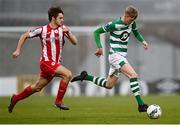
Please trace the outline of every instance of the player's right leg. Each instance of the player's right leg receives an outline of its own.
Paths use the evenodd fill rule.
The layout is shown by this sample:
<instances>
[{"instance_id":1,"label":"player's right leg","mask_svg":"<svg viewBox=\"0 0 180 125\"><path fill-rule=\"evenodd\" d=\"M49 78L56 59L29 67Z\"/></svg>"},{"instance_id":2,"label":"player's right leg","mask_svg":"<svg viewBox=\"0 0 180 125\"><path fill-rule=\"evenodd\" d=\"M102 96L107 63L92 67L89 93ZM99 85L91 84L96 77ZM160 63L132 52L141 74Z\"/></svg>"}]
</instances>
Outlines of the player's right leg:
<instances>
[{"instance_id":1,"label":"player's right leg","mask_svg":"<svg viewBox=\"0 0 180 125\"><path fill-rule=\"evenodd\" d=\"M111 89L114 85L118 79L119 78L113 75L107 77L109 78L106 79L102 77L99 77L93 76L89 74L85 71L83 71L80 73L81 74L76 76L70 81L73 82L77 81L81 81L85 80L90 81L99 86L109 89Z\"/></svg>"},{"instance_id":2,"label":"player's right leg","mask_svg":"<svg viewBox=\"0 0 180 125\"><path fill-rule=\"evenodd\" d=\"M33 94L33 93L41 91L41 89L49 83L49 80L46 79L42 77L39 77L41 78L37 81L35 85L30 86L26 87L23 91L18 94L14 94L11 98L10 103L8 107L8 111L10 114L13 110L13 109L17 103L17 102L26 98Z\"/></svg>"},{"instance_id":3,"label":"player's right leg","mask_svg":"<svg viewBox=\"0 0 180 125\"><path fill-rule=\"evenodd\" d=\"M58 93L56 98L55 105L56 107L64 110L69 110L69 108L63 104L63 98L67 88L69 82L72 76L71 73L72 72L63 66L61 64L50 61L41 61L40 64L41 72L41 76L45 77L45 78L49 79L49 77L52 78L49 76L54 76L61 77L61 80L59 86Z\"/></svg>"},{"instance_id":4,"label":"player's right leg","mask_svg":"<svg viewBox=\"0 0 180 125\"><path fill-rule=\"evenodd\" d=\"M137 101L138 105L138 111L141 112L146 112L148 107L148 105L146 104L144 104L144 102L142 98L141 97L140 92L140 88L138 78L138 76L132 67L129 63L125 64L124 64L120 70L122 73L128 77L130 82L130 86L131 90Z\"/></svg>"},{"instance_id":5,"label":"player's right leg","mask_svg":"<svg viewBox=\"0 0 180 125\"><path fill-rule=\"evenodd\" d=\"M61 81L60 82L58 91L55 102L55 106L60 109L65 110L69 110L69 107L65 105L64 106L63 99L63 98L67 89L70 79L71 81L72 75L72 74L70 70L65 67L61 65L55 70L55 72L56 76L61 77Z\"/></svg>"}]
</instances>

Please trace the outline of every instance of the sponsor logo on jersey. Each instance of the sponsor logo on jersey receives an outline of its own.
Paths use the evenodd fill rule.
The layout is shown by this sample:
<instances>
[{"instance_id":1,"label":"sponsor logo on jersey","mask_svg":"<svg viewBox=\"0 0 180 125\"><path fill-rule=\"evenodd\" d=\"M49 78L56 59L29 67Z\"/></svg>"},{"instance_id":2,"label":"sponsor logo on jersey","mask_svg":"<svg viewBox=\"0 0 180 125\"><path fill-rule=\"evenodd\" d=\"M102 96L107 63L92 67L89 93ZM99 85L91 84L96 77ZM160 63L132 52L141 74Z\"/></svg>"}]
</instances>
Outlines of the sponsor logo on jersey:
<instances>
[{"instance_id":1,"label":"sponsor logo on jersey","mask_svg":"<svg viewBox=\"0 0 180 125\"><path fill-rule=\"evenodd\" d=\"M122 32L122 34L120 35L120 39L123 41L126 41L128 38L130 34L131 33L129 33L126 31Z\"/></svg>"}]
</instances>

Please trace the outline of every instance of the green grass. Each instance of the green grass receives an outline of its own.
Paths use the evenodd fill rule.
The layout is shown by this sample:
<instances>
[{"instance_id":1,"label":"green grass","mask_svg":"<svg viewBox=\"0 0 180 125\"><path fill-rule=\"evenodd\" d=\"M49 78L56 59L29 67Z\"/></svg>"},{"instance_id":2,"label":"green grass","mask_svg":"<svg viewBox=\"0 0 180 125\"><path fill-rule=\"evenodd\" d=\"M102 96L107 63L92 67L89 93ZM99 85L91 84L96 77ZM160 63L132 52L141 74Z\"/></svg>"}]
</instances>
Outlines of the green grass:
<instances>
[{"instance_id":1,"label":"green grass","mask_svg":"<svg viewBox=\"0 0 180 125\"><path fill-rule=\"evenodd\" d=\"M139 123L146 124L161 124L180 123L180 95L172 96L153 96L149 96L143 97L145 101L149 104L155 103L161 106L163 112L161 118L153 120L147 117L146 113L138 113L137 108L136 102L133 96L129 96L123 97L119 96L107 97L65 97L65 103L70 106L71 110L67 111L60 110L53 107L54 98L46 96L40 97L42 96L33 96L26 99L18 103L14 110L10 115L7 111L7 107L9 102L9 98L0 98L0 124L10 123L9 124L15 123L20 124L24 123L25 124L40 124L38 123L45 124L67 124L65 123L72 124L76 123L83 124L117 124L115 123L122 124L141 124Z\"/></svg>"}]
</instances>

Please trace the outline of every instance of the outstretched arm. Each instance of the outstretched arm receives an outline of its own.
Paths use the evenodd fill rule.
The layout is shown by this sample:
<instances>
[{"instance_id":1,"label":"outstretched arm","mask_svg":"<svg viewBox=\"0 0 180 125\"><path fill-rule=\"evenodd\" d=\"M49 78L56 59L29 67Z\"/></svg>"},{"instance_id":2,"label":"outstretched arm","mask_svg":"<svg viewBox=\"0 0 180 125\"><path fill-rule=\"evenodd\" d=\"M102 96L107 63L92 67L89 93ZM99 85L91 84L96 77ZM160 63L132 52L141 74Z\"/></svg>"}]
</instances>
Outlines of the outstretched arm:
<instances>
[{"instance_id":1,"label":"outstretched arm","mask_svg":"<svg viewBox=\"0 0 180 125\"><path fill-rule=\"evenodd\" d=\"M104 29L101 27L97 29L94 31L94 36L96 44L98 48L95 53L96 56L99 57L102 55L103 55L102 47L100 39L100 34L105 33Z\"/></svg>"},{"instance_id":2,"label":"outstretched arm","mask_svg":"<svg viewBox=\"0 0 180 125\"><path fill-rule=\"evenodd\" d=\"M19 40L15 51L13 52L12 57L15 58L16 58L20 55L21 49L23 46L26 40L29 36L29 32L25 32L27 33L24 33L21 35Z\"/></svg>"}]
</instances>

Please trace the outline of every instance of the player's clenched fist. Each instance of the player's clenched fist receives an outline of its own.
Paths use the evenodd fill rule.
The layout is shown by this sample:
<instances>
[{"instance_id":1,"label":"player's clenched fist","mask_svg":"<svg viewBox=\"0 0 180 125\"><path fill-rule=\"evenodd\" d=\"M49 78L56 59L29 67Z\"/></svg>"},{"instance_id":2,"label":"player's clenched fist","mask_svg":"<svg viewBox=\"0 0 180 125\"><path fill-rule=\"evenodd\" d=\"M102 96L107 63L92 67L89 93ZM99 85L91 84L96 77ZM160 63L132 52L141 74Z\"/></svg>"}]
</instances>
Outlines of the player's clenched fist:
<instances>
[{"instance_id":1,"label":"player's clenched fist","mask_svg":"<svg viewBox=\"0 0 180 125\"><path fill-rule=\"evenodd\" d=\"M12 56L14 59L18 57L20 55L20 51L17 50L13 52Z\"/></svg>"}]
</instances>

